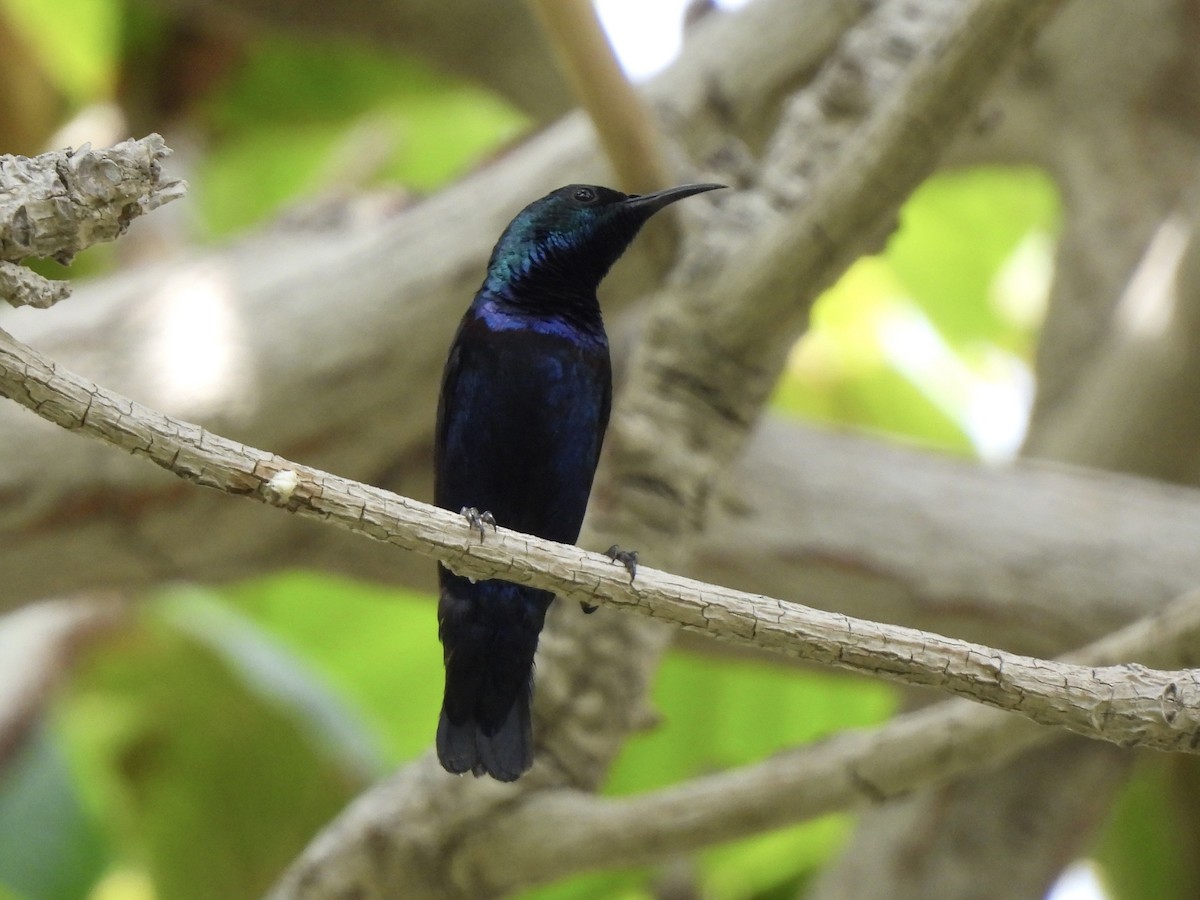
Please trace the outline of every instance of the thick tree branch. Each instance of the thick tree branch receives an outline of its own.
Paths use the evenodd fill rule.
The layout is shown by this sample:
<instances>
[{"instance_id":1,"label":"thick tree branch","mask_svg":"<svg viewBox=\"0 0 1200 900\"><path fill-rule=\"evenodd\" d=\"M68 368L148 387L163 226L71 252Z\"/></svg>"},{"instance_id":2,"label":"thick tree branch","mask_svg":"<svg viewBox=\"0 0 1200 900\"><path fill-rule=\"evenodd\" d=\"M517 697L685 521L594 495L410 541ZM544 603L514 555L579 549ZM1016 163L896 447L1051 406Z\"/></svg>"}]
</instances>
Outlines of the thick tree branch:
<instances>
[{"instance_id":1,"label":"thick tree branch","mask_svg":"<svg viewBox=\"0 0 1200 900\"><path fill-rule=\"evenodd\" d=\"M1130 4L1115 0L1077 0L1052 24L1014 72L998 105L989 108L965 144L986 146L1011 158L1032 158L1049 170L1063 195L1065 222L1058 248L1050 307L1040 334L1037 370L1038 395L1028 445L1034 453L1093 463L1119 461L1136 472L1177 473L1192 466L1196 450L1174 437L1191 428L1195 418L1194 391L1184 369L1172 370L1187 329L1173 326L1163 347L1150 350L1119 384L1093 375L1104 370L1104 357L1114 346L1111 313L1152 236L1179 201L1180 190L1193 174L1197 150L1194 113L1198 85L1194 51L1197 24L1191 3L1161 0ZM979 897L981 884L991 897L1021 899L1045 894L1067 860L1086 852L1092 835L1106 819L1112 798L1130 767L1130 756L1101 745L1064 737L993 772L981 772L936 791L921 792L868 816L838 863L824 870L813 899L912 900ZM1156 379L1178 373L1183 388L1160 390ZM1076 413L1090 406L1095 417L1085 425ZM1105 518L1111 526L1123 521L1117 512Z\"/></svg>"},{"instance_id":2,"label":"thick tree branch","mask_svg":"<svg viewBox=\"0 0 1200 900\"><path fill-rule=\"evenodd\" d=\"M1126 286L1115 314L1108 321L1107 338L1094 347L1070 397L1060 402L1054 418L1036 434L1029 450L1035 454L1101 468L1131 472L1192 484L1200 473L1196 462L1200 439L1200 421L1194 403L1181 408L1181 398L1189 397L1200 376L1200 193L1193 192L1187 207L1165 218ZM1146 435L1154 435L1155 453L1146 453Z\"/></svg>"},{"instance_id":3,"label":"thick tree branch","mask_svg":"<svg viewBox=\"0 0 1200 900\"><path fill-rule=\"evenodd\" d=\"M1200 491L1110 473L1028 461L997 468L846 434L832 433L769 419L762 423L722 489L723 513L710 520L696 566L685 574L749 591L821 605L827 597L838 612L945 633L1031 655L1054 656L1148 614L1200 581Z\"/></svg>"},{"instance_id":4,"label":"thick tree branch","mask_svg":"<svg viewBox=\"0 0 1200 900\"><path fill-rule=\"evenodd\" d=\"M944 145L928 139L931 134L948 135L973 112L984 91L1023 35L1058 5L1058 0L977 0L971 3L932 3L912 17L903 4L885 4L861 24L806 91L800 92L789 104L764 159L761 184L724 200L721 218L703 231L674 277L667 302L659 304L634 355L626 405L619 407L607 450L626 474L622 487L599 507L624 521L611 532L623 534L640 523L677 537L700 530L716 477L739 452L818 293L888 230L904 198L934 169Z\"/></svg>"},{"instance_id":5,"label":"thick tree branch","mask_svg":"<svg viewBox=\"0 0 1200 900\"><path fill-rule=\"evenodd\" d=\"M108 149L93 151L88 147L46 153L33 158L7 155L0 156L0 219L0 295L14 305L49 306L67 296L69 288L11 266L27 257L53 258L65 266L78 251L93 244L110 241L124 233L133 219L185 194L186 182L165 178L160 162L171 153L159 135L153 134L139 140L128 140Z\"/></svg>"},{"instance_id":6,"label":"thick tree branch","mask_svg":"<svg viewBox=\"0 0 1200 900\"><path fill-rule=\"evenodd\" d=\"M309 468L203 431L201 427L159 414L65 371L0 331L0 392L58 425L104 441L149 460L188 481L236 495L249 496L436 559L460 573L480 578L501 578L554 591L561 599L609 603L697 633L911 684L926 685L1122 745L1200 753L1200 677L1192 671L1162 672L1131 665L1095 668L1039 660L911 629L870 622L684 579L643 566L635 583L629 583L606 556L504 530L478 542L455 514Z\"/></svg>"}]
</instances>

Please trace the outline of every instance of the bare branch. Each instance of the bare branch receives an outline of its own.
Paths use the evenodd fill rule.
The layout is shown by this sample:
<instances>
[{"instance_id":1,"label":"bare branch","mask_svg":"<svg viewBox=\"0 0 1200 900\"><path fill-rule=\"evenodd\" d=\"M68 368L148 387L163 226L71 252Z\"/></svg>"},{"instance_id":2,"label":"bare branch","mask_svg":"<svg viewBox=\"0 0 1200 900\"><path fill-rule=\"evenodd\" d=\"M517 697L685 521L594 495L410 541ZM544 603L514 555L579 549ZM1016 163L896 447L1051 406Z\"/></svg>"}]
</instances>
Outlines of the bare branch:
<instances>
[{"instance_id":1,"label":"bare branch","mask_svg":"<svg viewBox=\"0 0 1200 900\"><path fill-rule=\"evenodd\" d=\"M127 140L108 149L93 151L86 145L78 149L49 152L33 158L8 155L0 156L0 263L18 263L26 257L52 258L66 265L78 251L94 244L110 241L124 233L133 219L185 194L186 182L164 178L160 162L171 153L159 135L153 134L139 140ZM31 273L22 278L5 266L0 295L14 305L50 306L70 293L65 285L51 283Z\"/></svg>"},{"instance_id":2,"label":"bare branch","mask_svg":"<svg viewBox=\"0 0 1200 900\"><path fill-rule=\"evenodd\" d=\"M506 223L528 200L565 181L603 179L605 169L583 115L573 115L420 204L399 209L383 200L370 208L334 209L324 225L299 228L276 225L227 245L135 268L84 286L88 302L61 305L52 316L25 316L10 325L18 336L97 381L156 407L288 454L307 453L306 461L415 496L429 491L429 453L438 377L454 325L478 284L491 246ZM183 489L160 474L46 427L16 427L14 408L0 408L0 566L9 576L0 607L99 585L126 588L183 576L227 581L295 563L298 546L311 564L356 576L429 587L431 570L299 520L264 530L260 510ZM676 137L711 119L714 100L765 119L770 100L811 70L853 20L862 0L759 0L735 15L704 23L677 66L646 86ZM636 244L606 280L602 303L611 322L660 277ZM168 340L181 332L212 360L200 391ZM78 566L56 566L64 541L78 554ZM763 58L746 67L750 53Z\"/></svg>"},{"instance_id":3,"label":"bare branch","mask_svg":"<svg viewBox=\"0 0 1200 900\"><path fill-rule=\"evenodd\" d=\"M162 415L65 371L0 330L0 392L53 422L146 458L187 481L263 501L434 558L462 574L525 583L551 590L562 599L609 603L691 631L907 683L925 685L1121 745L1200 753L1193 736L1200 728L1200 678L1195 671L1162 672L1131 665L1091 668L1043 661L908 628L874 623L698 582L642 567L635 585L606 556L501 529L492 540L475 542L456 514L319 471L208 433L198 426Z\"/></svg>"},{"instance_id":4,"label":"bare branch","mask_svg":"<svg viewBox=\"0 0 1200 900\"><path fill-rule=\"evenodd\" d=\"M50 280L16 263L0 260L0 296L14 306L28 306L36 308L48 308L71 294L68 282Z\"/></svg>"},{"instance_id":5,"label":"bare branch","mask_svg":"<svg viewBox=\"0 0 1200 900\"><path fill-rule=\"evenodd\" d=\"M1058 732L965 701L949 701L898 717L875 729L847 731L811 745L781 753L754 765L691 780L684 784L630 798L600 798L580 792L553 792L532 799L512 816L469 836L462 848L462 866L477 872L482 884L522 886L585 870L646 864L708 844L735 839L838 810L881 803L919 787L937 785L997 763L1054 737ZM1153 615L1064 658L1082 666L1102 666L1133 658L1160 665L1189 664L1200 634L1200 593L1192 591Z\"/></svg>"},{"instance_id":6,"label":"bare branch","mask_svg":"<svg viewBox=\"0 0 1200 900\"><path fill-rule=\"evenodd\" d=\"M601 143L622 188L630 192L647 193L667 186L671 171L665 161L656 122L621 68L590 0L528 0L554 47L574 93L591 119Z\"/></svg>"}]
</instances>

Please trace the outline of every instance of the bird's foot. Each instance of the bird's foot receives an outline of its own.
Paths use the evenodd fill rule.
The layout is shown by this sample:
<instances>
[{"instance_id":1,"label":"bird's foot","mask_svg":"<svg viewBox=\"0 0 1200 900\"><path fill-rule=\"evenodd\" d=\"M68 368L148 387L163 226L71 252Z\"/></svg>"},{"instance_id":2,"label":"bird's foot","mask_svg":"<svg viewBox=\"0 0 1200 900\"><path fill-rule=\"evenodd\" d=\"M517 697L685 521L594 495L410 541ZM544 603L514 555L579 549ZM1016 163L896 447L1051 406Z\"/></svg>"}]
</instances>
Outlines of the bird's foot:
<instances>
[{"instance_id":1,"label":"bird's foot","mask_svg":"<svg viewBox=\"0 0 1200 900\"><path fill-rule=\"evenodd\" d=\"M466 519L468 527L479 532L480 542L483 542L487 526L491 526L495 532L498 527L495 518L490 511L481 511L474 507L463 507L460 511L460 515Z\"/></svg>"},{"instance_id":2,"label":"bird's foot","mask_svg":"<svg viewBox=\"0 0 1200 900\"><path fill-rule=\"evenodd\" d=\"M620 549L619 545L614 544L606 551L606 555L615 563L620 563L626 568L630 575L631 584L636 575L638 560L638 554L637 550L624 551ZM580 604L582 611L586 614L594 613L599 607L581 600Z\"/></svg>"},{"instance_id":3,"label":"bird's foot","mask_svg":"<svg viewBox=\"0 0 1200 900\"><path fill-rule=\"evenodd\" d=\"M634 550L621 550L618 544L614 544L604 553L615 563L620 563L626 568L630 575L630 579L631 583L635 579L638 562L638 551Z\"/></svg>"}]
</instances>

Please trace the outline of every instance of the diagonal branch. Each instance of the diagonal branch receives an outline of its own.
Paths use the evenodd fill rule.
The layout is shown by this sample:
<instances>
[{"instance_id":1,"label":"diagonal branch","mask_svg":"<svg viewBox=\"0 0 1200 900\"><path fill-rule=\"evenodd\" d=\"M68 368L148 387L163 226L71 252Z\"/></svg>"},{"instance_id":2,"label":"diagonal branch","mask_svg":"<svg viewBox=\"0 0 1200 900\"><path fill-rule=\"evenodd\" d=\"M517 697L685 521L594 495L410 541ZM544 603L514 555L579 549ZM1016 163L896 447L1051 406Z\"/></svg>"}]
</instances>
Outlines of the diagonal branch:
<instances>
[{"instance_id":1,"label":"diagonal branch","mask_svg":"<svg viewBox=\"0 0 1200 900\"><path fill-rule=\"evenodd\" d=\"M611 604L696 633L911 684L925 685L1121 745L1200 753L1195 737L1200 730L1200 675L1193 671L1155 671L1131 664L1098 668L1040 660L908 628L875 623L711 585L643 567L635 584L605 556L503 529L489 540L474 540L472 531L450 512L304 466L209 433L198 426L160 414L62 369L0 330L0 392L58 425L105 441L151 461L186 480L235 495L248 496L441 561L459 573L483 579L500 578L550 590L563 599Z\"/></svg>"},{"instance_id":2,"label":"diagonal branch","mask_svg":"<svg viewBox=\"0 0 1200 900\"><path fill-rule=\"evenodd\" d=\"M884 802L914 789L945 783L963 774L993 765L1055 737L1057 732L978 705L955 700L902 715L875 729L846 731L819 742L782 753L754 765L691 780L683 784L629 798L602 798L579 792L558 792L537 796L502 823L491 824L467 840L462 851L487 884L523 884L552 880L577 871L645 864L704 845L731 840L839 810ZM1200 593L1193 591L1152 615L1063 658L1080 665L1106 665L1135 657L1158 665L1181 665L1193 659L1200 637Z\"/></svg>"},{"instance_id":3,"label":"diagonal branch","mask_svg":"<svg viewBox=\"0 0 1200 900\"><path fill-rule=\"evenodd\" d=\"M583 117L575 114L420 203L399 209L385 198L330 210L319 222L273 226L223 246L139 266L83 286L86 303L60 305L53 316L23 316L12 321L14 333L95 380L168 411L348 475L420 497L429 491L431 433L440 366L462 308L475 289L496 235L528 199L569 180L603 180L604 167ZM22 428L7 404L0 413L0 567L7 575L0 609L46 596L107 587L136 589L165 579L196 577L217 582L255 576L303 558L317 568L430 590L432 567L296 519L264 530L260 510L187 489L153 471L46 427ZM732 17L711 17L700 26L677 66L645 87L657 107L669 106L670 134L680 138L710 118L714 97L757 123L766 117L776 98L814 68L854 20L862 0L759 0ZM615 322L660 276L634 246L606 281L605 316ZM182 332L190 350L202 350L208 363L199 378L172 348ZM54 566L66 541L87 566Z\"/></svg>"},{"instance_id":4,"label":"diagonal branch","mask_svg":"<svg viewBox=\"0 0 1200 900\"><path fill-rule=\"evenodd\" d=\"M671 173L666 163L658 126L648 108L622 70L590 0L528 0L555 50L572 89L591 119L605 153L623 189L631 192L646 193L666 187Z\"/></svg>"},{"instance_id":5,"label":"diagonal branch","mask_svg":"<svg viewBox=\"0 0 1200 900\"><path fill-rule=\"evenodd\" d=\"M659 127L647 105L624 73L591 0L527 0L555 50L558 60L574 93L587 113L620 187L629 193L648 193L669 186L671 174L665 155ZM651 220L643 230L642 244L665 267L674 257L680 238L673 214Z\"/></svg>"}]
</instances>

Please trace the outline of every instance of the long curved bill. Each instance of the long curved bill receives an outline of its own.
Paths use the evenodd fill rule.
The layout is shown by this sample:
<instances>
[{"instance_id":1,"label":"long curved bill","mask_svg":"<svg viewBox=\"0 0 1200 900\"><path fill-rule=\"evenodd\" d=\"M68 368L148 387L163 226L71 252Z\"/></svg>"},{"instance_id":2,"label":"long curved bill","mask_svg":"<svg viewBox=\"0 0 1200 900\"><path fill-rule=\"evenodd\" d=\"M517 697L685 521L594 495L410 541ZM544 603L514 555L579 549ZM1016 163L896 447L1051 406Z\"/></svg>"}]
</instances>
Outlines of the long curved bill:
<instances>
[{"instance_id":1,"label":"long curved bill","mask_svg":"<svg viewBox=\"0 0 1200 900\"><path fill-rule=\"evenodd\" d=\"M626 207L643 213L648 216L653 214L670 204L690 196L705 192L728 187L722 184L708 183L677 186L646 195L631 195L625 202Z\"/></svg>"}]
</instances>

